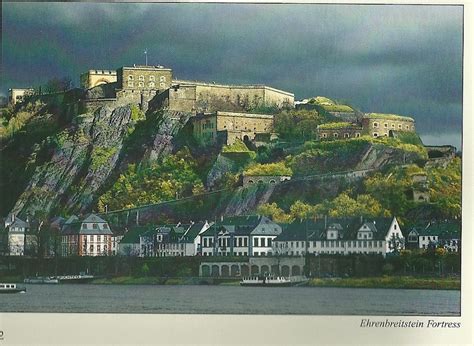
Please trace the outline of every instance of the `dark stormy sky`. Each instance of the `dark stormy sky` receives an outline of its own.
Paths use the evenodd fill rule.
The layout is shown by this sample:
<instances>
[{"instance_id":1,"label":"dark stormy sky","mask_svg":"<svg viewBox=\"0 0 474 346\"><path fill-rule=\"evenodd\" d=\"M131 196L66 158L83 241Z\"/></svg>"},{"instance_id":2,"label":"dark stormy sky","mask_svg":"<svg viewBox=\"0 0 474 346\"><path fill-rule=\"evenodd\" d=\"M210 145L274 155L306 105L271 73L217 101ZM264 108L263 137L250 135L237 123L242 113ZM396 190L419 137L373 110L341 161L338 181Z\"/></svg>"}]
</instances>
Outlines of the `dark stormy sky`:
<instances>
[{"instance_id":1,"label":"dark stormy sky","mask_svg":"<svg viewBox=\"0 0 474 346\"><path fill-rule=\"evenodd\" d=\"M144 63L144 49L148 48L149 64L159 64L173 68L175 78L242 84L262 83L295 93L296 100L319 95L346 101L365 112L395 113L414 117L423 140L428 144L452 144L460 148L462 121L462 32L463 9L459 6L322 5L182 4L2 3L2 74L0 92L5 95L8 88L34 86L45 82L52 77L72 76L78 86L80 73L95 68L114 69L120 66Z\"/></svg>"}]
</instances>

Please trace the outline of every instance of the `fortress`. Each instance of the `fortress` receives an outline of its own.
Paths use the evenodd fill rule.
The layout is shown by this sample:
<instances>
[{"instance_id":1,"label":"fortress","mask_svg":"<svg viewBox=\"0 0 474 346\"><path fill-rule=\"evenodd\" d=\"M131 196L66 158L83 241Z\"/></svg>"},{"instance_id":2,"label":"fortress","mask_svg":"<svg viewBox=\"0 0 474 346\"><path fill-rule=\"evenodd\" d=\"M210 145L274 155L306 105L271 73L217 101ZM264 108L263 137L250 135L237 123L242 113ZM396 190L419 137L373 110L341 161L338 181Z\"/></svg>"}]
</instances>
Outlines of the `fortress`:
<instances>
[{"instance_id":1,"label":"fortress","mask_svg":"<svg viewBox=\"0 0 474 346\"><path fill-rule=\"evenodd\" d=\"M234 143L236 139L258 143L267 142L276 137L274 130L274 115L261 113L273 113L286 108L294 108L311 110L321 106L326 112L341 120L339 122L325 123L317 127L318 140L334 140L355 138L365 135L373 137L387 136L394 137L403 132L415 132L415 123L413 118L390 114L372 113L361 113L348 106L336 104L330 99L319 96L315 98L296 102L293 93L262 85L230 85L184 80L173 80L173 69L162 66L135 65L121 67L116 70L90 70L80 75L81 89L74 89L61 94L64 100L73 98L77 100L66 104L67 114L91 113L103 106L114 107L135 104L145 113L151 104L154 109L163 109L176 112L190 113L193 127L193 135L200 145L219 143L229 145ZM10 89L10 103L20 102L28 89Z\"/></svg>"}]
</instances>

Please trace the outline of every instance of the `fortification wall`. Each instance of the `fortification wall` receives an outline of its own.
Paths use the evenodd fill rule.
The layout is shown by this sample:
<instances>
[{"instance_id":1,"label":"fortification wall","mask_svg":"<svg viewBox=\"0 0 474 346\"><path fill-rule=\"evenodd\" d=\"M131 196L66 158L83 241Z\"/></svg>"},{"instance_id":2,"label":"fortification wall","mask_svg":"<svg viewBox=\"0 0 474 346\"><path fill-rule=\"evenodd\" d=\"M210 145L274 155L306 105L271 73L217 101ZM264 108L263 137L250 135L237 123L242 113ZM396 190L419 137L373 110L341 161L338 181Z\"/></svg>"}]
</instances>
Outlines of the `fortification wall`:
<instances>
[{"instance_id":1,"label":"fortification wall","mask_svg":"<svg viewBox=\"0 0 474 346\"><path fill-rule=\"evenodd\" d=\"M290 93L272 88L258 85L252 86L223 85L184 81L174 81L174 85L170 90L170 100L169 105L170 109L201 112L224 111L244 112L262 106L269 106L276 105L280 107L294 104L294 95Z\"/></svg>"},{"instance_id":2,"label":"fortification wall","mask_svg":"<svg viewBox=\"0 0 474 346\"><path fill-rule=\"evenodd\" d=\"M363 128L361 127L345 127L347 128L329 129L322 129L318 128L318 136L320 140L347 139L352 138L356 138L360 137L363 132Z\"/></svg>"},{"instance_id":3,"label":"fortification wall","mask_svg":"<svg viewBox=\"0 0 474 346\"><path fill-rule=\"evenodd\" d=\"M390 135L390 131L415 132L415 122L413 119L406 117L393 117L389 116L385 117L384 116L376 117L371 116L369 117L362 117L362 125L364 129L364 134L367 134L373 137L388 136Z\"/></svg>"}]
</instances>

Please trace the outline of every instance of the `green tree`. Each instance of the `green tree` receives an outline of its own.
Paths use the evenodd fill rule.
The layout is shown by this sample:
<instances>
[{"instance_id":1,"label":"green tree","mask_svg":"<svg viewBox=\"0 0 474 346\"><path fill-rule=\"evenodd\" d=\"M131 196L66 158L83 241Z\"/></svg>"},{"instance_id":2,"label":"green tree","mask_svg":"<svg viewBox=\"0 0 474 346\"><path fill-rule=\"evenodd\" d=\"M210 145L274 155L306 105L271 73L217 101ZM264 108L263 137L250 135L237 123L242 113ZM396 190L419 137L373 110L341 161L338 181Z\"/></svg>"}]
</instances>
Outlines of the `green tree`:
<instances>
[{"instance_id":1,"label":"green tree","mask_svg":"<svg viewBox=\"0 0 474 346\"><path fill-rule=\"evenodd\" d=\"M204 186L197 173L197 164L190 154L189 150L185 148L173 155L169 155L160 162L141 167L134 164L129 165L126 171L120 175L110 190L108 191L99 198L98 205L99 211L107 205L110 210L136 207L142 205L158 203L164 201L202 193L204 192Z\"/></svg>"},{"instance_id":2,"label":"green tree","mask_svg":"<svg viewBox=\"0 0 474 346\"><path fill-rule=\"evenodd\" d=\"M257 210L258 214L270 217L273 221L278 222L285 223L289 223L293 221L293 218L289 215L284 212L276 203L267 203L259 206Z\"/></svg>"}]
</instances>

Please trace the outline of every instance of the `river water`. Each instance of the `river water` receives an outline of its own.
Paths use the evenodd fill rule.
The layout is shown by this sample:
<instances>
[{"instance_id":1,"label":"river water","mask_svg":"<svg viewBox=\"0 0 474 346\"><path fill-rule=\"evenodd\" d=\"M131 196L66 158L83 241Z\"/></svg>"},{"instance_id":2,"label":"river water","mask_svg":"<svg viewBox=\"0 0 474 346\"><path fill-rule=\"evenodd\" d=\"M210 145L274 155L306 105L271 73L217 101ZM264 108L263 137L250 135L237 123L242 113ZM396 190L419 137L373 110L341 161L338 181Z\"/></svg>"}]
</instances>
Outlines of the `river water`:
<instances>
[{"instance_id":1,"label":"river water","mask_svg":"<svg viewBox=\"0 0 474 346\"><path fill-rule=\"evenodd\" d=\"M61 285L25 285L28 291L23 294L0 294L0 312L99 313L141 313L228 314L269 314L328 315L423 315L456 316L460 315L460 291L436 290L347 288L309 287L272 287L208 286L122 285L59 284Z\"/></svg>"}]
</instances>

